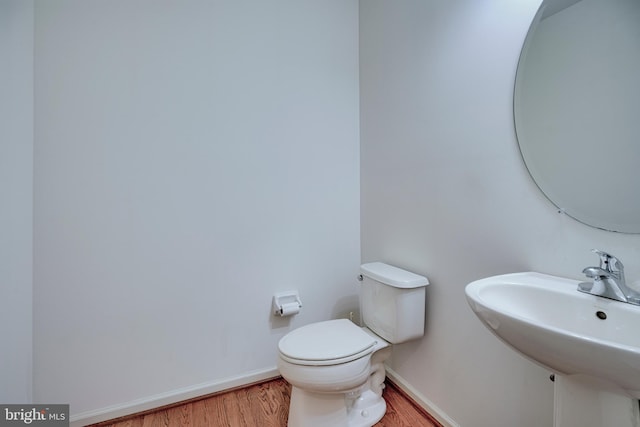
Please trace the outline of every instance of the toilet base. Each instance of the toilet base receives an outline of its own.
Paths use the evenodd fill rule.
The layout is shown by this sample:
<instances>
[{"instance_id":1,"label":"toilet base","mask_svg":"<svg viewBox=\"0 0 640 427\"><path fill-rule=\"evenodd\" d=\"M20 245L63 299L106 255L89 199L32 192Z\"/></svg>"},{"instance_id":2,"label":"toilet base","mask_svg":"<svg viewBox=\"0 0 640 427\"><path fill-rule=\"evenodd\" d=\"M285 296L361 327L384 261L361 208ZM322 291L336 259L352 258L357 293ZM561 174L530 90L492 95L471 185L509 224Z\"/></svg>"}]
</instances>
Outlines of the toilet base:
<instances>
[{"instance_id":1,"label":"toilet base","mask_svg":"<svg viewBox=\"0 0 640 427\"><path fill-rule=\"evenodd\" d=\"M375 424L383 418L386 412L386 403L383 398L370 390L367 390L358 398L349 412L348 427L370 427Z\"/></svg>"},{"instance_id":2,"label":"toilet base","mask_svg":"<svg viewBox=\"0 0 640 427\"><path fill-rule=\"evenodd\" d=\"M386 403L381 396L368 389L360 394L350 393L338 393L334 394L309 392L293 386L291 392L291 397L288 427L371 427L383 418L386 411Z\"/></svg>"}]
</instances>

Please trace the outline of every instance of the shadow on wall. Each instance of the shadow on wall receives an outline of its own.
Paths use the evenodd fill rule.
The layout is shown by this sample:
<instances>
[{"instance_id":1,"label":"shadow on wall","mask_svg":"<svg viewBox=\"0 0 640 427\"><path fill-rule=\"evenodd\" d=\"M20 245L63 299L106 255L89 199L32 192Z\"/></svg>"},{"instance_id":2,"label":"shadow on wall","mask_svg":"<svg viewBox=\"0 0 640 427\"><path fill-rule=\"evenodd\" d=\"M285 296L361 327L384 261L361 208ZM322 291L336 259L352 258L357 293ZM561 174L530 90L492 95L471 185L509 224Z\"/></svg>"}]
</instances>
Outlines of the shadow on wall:
<instances>
[{"instance_id":1,"label":"shadow on wall","mask_svg":"<svg viewBox=\"0 0 640 427\"><path fill-rule=\"evenodd\" d=\"M331 316L332 319L344 318L352 320L356 324L360 326L362 325L362 322L360 312L359 296L356 294L344 297L337 300L332 309Z\"/></svg>"}]
</instances>

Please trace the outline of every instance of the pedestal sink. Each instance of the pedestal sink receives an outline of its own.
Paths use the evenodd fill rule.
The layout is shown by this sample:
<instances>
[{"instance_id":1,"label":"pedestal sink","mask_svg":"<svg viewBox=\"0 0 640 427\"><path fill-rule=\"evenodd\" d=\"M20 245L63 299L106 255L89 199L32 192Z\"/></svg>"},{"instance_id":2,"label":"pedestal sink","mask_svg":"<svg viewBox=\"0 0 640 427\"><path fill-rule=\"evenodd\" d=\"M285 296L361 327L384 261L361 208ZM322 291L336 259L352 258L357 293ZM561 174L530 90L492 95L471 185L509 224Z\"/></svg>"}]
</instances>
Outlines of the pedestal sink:
<instances>
[{"instance_id":1,"label":"pedestal sink","mask_svg":"<svg viewBox=\"0 0 640 427\"><path fill-rule=\"evenodd\" d=\"M465 290L468 303L485 326L506 344L526 357L556 373L554 427L639 427L640 419L637 400L640 396L640 307L576 291L579 281L538 273L528 272L495 276L469 283Z\"/></svg>"}]
</instances>

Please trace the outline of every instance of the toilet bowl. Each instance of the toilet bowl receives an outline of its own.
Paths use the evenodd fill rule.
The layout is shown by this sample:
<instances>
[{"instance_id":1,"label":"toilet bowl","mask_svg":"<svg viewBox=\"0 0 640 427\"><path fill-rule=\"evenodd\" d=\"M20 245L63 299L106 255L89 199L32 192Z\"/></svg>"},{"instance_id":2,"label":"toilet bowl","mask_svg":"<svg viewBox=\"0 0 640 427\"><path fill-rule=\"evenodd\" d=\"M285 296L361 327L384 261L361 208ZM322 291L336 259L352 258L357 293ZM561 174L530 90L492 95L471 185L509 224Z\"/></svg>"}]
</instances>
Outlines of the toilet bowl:
<instances>
[{"instance_id":1,"label":"toilet bowl","mask_svg":"<svg viewBox=\"0 0 640 427\"><path fill-rule=\"evenodd\" d=\"M290 332L281 339L278 345L278 367L283 378L292 385L289 413L288 427L371 427L385 415L386 404L382 396L384 387L385 373L384 363L391 353L391 345L422 337L424 333L425 287L429 282L425 277L382 263L362 264L360 280L362 281L361 306L365 327L360 327L346 319L330 320L307 325Z\"/></svg>"},{"instance_id":2,"label":"toilet bowl","mask_svg":"<svg viewBox=\"0 0 640 427\"><path fill-rule=\"evenodd\" d=\"M389 357L391 349L390 344L367 329L359 327L347 319L338 319L308 325L297 329L283 338L279 344L279 354L278 367L282 376L292 385L288 427L364 427L371 426L383 418L387 406L382 396L385 377L384 361Z\"/></svg>"}]
</instances>

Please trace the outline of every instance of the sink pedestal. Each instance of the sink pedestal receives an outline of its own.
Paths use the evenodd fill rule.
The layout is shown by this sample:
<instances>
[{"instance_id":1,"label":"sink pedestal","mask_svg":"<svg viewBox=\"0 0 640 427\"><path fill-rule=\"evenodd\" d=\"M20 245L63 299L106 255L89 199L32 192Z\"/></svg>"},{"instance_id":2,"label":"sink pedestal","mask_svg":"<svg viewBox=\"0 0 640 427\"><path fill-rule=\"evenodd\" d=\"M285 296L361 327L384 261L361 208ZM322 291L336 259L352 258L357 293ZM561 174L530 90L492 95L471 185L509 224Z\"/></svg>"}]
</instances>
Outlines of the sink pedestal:
<instances>
[{"instance_id":1,"label":"sink pedestal","mask_svg":"<svg viewBox=\"0 0 640 427\"><path fill-rule=\"evenodd\" d=\"M562 375L556 374L554 388L554 427L640 427L640 412L638 402L622 389L610 382L585 375Z\"/></svg>"}]
</instances>

